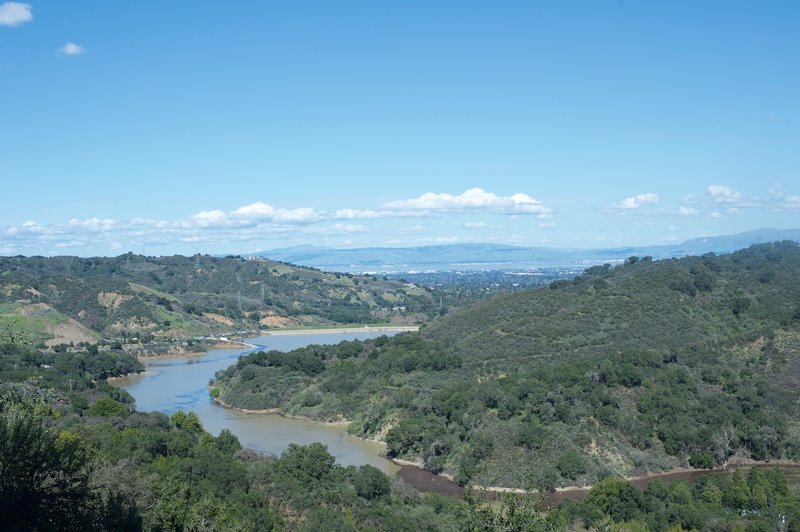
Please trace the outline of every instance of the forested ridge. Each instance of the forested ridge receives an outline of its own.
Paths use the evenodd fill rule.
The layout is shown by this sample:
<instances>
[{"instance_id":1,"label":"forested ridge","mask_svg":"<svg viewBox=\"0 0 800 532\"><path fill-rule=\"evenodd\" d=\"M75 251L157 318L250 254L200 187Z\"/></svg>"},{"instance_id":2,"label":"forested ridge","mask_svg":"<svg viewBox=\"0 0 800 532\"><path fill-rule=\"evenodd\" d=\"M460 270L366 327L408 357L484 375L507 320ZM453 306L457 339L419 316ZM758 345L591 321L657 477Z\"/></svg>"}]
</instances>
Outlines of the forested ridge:
<instances>
[{"instance_id":1,"label":"forested ridge","mask_svg":"<svg viewBox=\"0 0 800 532\"><path fill-rule=\"evenodd\" d=\"M348 419L354 434L386 441L391 456L419 461L427 470L451 474L460 484L555 487L559 485L592 484L610 475L632 475L683 467L704 468L723 465L735 458L800 459L800 282L800 248L793 242L753 246L732 254L655 261L631 256L623 266L595 266L571 281L556 281L548 288L499 296L453 313L417 333L344 343L334 347L313 346L288 353L254 352L218 374L212 390L227 404L243 408L275 408L320 420Z\"/></svg>"},{"instance_id":2,"label":"forested ridge","mask_svg":"<svg viewBox=\"0 0 800 532\"><path fill-rule=\"evenodd\" d=\"M147 257L129 253L115 257L0 257L0 326L18 331L36 342L77 334L81 340L91 341L99 338L186 337L234 330L351 323L414 322L439 311L429 291L408 284L376 277L328 273L265 259L247 260L237 256L221 258L202 256Z\"/></svg>"}]
</instances>

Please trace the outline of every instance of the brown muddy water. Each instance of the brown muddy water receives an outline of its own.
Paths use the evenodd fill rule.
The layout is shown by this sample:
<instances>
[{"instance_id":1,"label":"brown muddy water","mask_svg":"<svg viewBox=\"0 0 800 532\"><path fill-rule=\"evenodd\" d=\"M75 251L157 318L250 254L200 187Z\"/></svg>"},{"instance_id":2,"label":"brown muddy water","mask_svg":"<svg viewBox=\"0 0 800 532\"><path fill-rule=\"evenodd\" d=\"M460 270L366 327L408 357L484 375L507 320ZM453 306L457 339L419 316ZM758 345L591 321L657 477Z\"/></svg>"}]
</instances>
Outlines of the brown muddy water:
<instances>
[{"instance_id":1,"label":"brown muddy water","mask_svg":"<svg viewBox=\"0 0 800 532\"><path fill-rule=\"evenodd\" d=\"M304 444L322 442L341 465L355 465L370 464L389 474L395 474L400 467L383 457L385 447L377 443L362 440L348 435L345 426L333 426L307 420L287 418L277 414L245 413L218 405L209 396L208 383L217 371L236 363L239 357L254 350L276 349L286 351L312 344L334 344L346 340L374 338L391 332L347 332L341 333L322 333L266 336L246 339L257 348L225 350L213 350L203 354L188 356L175 356L142 360L147 372L114 380L112 384L128 391L135 398L138 411L158 411L171 414L179 410L196 412L206 430L216 435L226 427L237 436L243 446L274 455L280 455L291 443Z\"/></svg>"}]
</instances>

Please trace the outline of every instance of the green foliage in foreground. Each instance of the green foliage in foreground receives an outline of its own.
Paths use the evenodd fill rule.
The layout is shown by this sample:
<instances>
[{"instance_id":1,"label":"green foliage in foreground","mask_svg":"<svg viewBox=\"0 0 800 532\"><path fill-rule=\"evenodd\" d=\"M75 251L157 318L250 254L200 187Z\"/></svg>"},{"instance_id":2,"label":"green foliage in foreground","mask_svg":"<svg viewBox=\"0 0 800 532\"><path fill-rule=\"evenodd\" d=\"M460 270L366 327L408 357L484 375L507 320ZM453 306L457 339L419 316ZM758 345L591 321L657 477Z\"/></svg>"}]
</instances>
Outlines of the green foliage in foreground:
<instances>
[{"instance_id":1,"label":"green foliage in foreground","mask_svg":"<svg viewBox=\"0 0 800 532\"><path fill-rule=\"evenodd\" d=\"M778 469L752 469L747 475L739 471L702 477L694 482L678 481L672 482L652 481L642 493L624 480L608 478L594 486L583 502L567 501L557 510L562 522L594 529L645 530L659 531L674 530L800 530L800 495L791 493L784 473Z\"/></svg>"},{"instance_id":2,"label":"green foliage in foreground","mask_svg":"<svg viewBox=\"0 0 800 532\"><path fill-rule=\"evenodd\" d=\"M1 359L9 370L0 373L0 527L4 530L287 530L392 530L451 529L450 503L433 497L422 498L372 466L340 467L322 444L291 446L280 458L268 457L243 447L228 429L215 438L204 430L196 414L178 411L172 415L135 412L104 383L88 386L69 365L20 368L20 361L37 355L14 345L4 345ZM49 368L53 372L29 375Z\"/></svg>"},{"instance_id":3,"label":"green foliage in foreground","mask_svg":"<svg viewBox=\"0 0 800 532\"><path fill-rule=\"evenodd\" d=\"M288 353L252 353L217 375L214 385L225 403L244 408L280 408L289 413L324 420L348 419L355 434L386 439L391 455L420 461L429 471L451 473L461 484L524 486L527 478L546 490L558 485L594 483L612 474L631 475L683 466L705 467L725 464L735 455L757 459L800 458L800 248L793 242L754 246L733 254L659 261L631 258L622 267L592 267L575 280L554 282L550 288L502 296L479 303L445 317L420 333L360 342L344 342L334 347L311 346Z\"/></svg>"},{"instance_id":4,"label":"green foliage in foreground","mask_svg":"<svg viewBox=\"0 0 800 532\"><path fill-rule=\"evenodd\" d=\"M538 532L564 530L648 531L660 532L690 530L725 531L743 531L800 530L800 496L796 488L788 485L786 475L779 469L753 469L747 474L737 471L703 476L694 482L653 480L643 491L618 478L607 478L591 488L583 501L568 499L556 508L544 506L541 496L502 493L499 504L488 505L481 502L474 492L467 492L455 512L459 529L472 531L505 530Z\"/></svg>"}]
</instances>

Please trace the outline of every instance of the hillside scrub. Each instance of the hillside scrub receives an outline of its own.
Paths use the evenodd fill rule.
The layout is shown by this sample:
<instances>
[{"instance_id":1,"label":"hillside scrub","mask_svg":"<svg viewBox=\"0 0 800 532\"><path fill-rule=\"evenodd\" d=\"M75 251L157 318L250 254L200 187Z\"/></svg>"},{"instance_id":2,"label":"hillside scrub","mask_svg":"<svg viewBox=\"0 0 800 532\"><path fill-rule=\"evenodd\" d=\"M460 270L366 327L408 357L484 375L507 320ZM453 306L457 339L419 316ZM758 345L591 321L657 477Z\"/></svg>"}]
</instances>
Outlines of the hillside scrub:
<instances>
[{"instance_id":1,"label":"hillside scrub","mask_svg":"<svg viewBox=\"0 0 800 532\"><path fill-rule=\"evenodd\" d=\"M385 440L390 456L421 461L429 471L450 473L459 483L521 487L530 482L543 486L592 484L612 474L634 475L680 467L725 465L734 455L755 459L800 458L799 418L800 363L800 248L791 242L754 246L736 253L656 261L632 256L620 267L593 266L572 281L557 281L547 288L499 296L454 312L417 333L340 344L334 347L311 346L288 353L252 353L218 374L214 383L224 403L241 408L281 408L284 412L324 420L348 419L355 435Z\"/></svg>"},{"instance_id":2,"label":"hillside scrub","mask_svg":"<svg viewBox=\"0 0 800 532\"><path fill-rule=\"evenodd\" d=\"M246 260L237 256L221 258L205 256L146 257L129 253L115 257L0 257L0 327L8 324L25 325L24 331L34 342L47 339L48 316L30 316L39 306L55 309L51 314L72 319L107 338L135 338L159 336L187 337L231 330L310 325L353 324L400 321L412 322L426 319L439 311L429 290L404 283L373 277L334 274L267 260ZM392 310L401 304L404 311Z\"/></svg>"}]
</instances>

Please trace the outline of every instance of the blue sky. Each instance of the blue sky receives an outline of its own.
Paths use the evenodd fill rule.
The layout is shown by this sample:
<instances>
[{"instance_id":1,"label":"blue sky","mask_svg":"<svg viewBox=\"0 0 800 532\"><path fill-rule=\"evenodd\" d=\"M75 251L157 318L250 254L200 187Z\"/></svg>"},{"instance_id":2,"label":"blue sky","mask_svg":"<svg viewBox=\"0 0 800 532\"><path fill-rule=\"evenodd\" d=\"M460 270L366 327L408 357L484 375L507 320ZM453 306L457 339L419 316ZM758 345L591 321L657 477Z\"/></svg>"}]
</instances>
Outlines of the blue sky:
<instances>
[{"instance_id":1,"label":"blue sky","mask_svg":"<svg viewBox=\"0 0 800 532\"><path fill-rule=\"evenodd\" d=\"M247 252L306 243L339 247L420 245L441 242L496 242L535 246L580 247L657 244L766 227L800 227L800 2L593 1L557 2L295 2L101 2L56 1L0 2L0 254L116 254L128 251L147 254Z\"/></svg>"}]
</instances>

